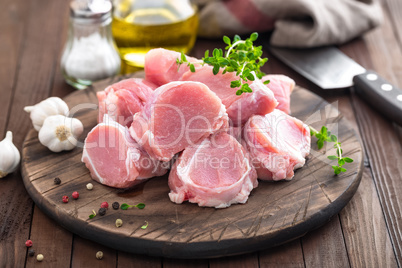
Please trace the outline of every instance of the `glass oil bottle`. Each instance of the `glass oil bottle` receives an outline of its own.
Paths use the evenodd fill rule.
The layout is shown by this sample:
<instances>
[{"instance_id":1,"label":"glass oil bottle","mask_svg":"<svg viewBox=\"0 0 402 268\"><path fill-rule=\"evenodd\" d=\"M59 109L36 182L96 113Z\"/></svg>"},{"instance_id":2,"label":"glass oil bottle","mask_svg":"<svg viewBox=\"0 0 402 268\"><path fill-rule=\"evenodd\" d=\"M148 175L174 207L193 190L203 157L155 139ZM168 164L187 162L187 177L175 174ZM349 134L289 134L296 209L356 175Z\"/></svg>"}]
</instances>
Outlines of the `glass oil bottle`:
<instances>
[{"instance_id":1,"label":"glass oil bottle","mask_svg":"<svg viewBox=\"0 0 402 268\"><path fill-rule=\"evenodd\" d=\"M127 73L138 70L144 66L144 56L150 49L162 47L168 49L186 53L192 48L195 42L198 28L198 21L197 8L187 0L114 0L114 6L112 28L112 32L124 65L122 72Z\"/></svg>"}]
</instances>

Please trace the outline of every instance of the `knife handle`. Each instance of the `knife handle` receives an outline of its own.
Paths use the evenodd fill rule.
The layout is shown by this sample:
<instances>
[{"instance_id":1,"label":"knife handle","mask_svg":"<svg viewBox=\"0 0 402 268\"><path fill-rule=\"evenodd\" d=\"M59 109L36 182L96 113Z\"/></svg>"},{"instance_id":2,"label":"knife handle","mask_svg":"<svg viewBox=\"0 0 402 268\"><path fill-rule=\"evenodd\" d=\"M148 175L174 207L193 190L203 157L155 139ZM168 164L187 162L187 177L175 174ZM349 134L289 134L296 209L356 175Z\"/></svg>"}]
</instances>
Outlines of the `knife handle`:
<instances>
[{"instance_id":1,"label":"knife handle","mask_svg":"<svg viewBox=\"0 0 402 268\"><path fill-rule=\"evenodd\" d=\"M402 126L402 90L396 87L377 74L376 72L369 70L363 74L357 75L353 78L356 92L370 104L374 108L384 115L398 124Z\"/></svg>"}]
</instances>

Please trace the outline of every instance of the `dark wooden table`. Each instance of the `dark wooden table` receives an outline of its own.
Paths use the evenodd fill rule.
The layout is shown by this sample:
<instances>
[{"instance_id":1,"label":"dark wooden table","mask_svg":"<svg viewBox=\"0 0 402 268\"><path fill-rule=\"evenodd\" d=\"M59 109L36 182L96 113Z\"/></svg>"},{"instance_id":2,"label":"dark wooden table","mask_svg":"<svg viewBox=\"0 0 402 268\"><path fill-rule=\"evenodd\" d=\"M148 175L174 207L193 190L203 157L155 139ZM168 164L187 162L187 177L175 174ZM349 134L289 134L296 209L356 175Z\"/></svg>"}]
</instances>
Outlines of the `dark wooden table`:
<instances>
[{"instance_id":1,"label":"dark wooden table","mask_svg":"<svg viewBox=\"0 0 402 268\"><path fill-rule=\"evenodd\" d=\"M25 190L19 171L0 180L0 267L30 267L38 265L46 267L254 267L392 267L402 266L402 128L385 119L354 94L350 93L329 96L324 94L312 84L267 53L270 59L264 68L265 73L281 73L292 77L298 84L315 92L330 102L338 101L340 111L351 122L363 141L367 159L360 187L348 205L326 225L301 238L275 248L246 255L207 260L181 260L149 257L124 253L83 239L67 231L45 215L37 208ZM10 129L14 135L14 141L19 149L31 125L28 115L23 111L23 107L40 101L50 96L64 97L75 90L65 83L59 68L61 51L66 37L68 22L68 1L56 0L0 0L0 139ZM402 87L402 2L398 0L381 0L385 19L382 26L355 40L341 46L341 50L365 67L376 71L397 86ZM219 46L221 41L198 40L192 54L201 57L204 49ZM28 239L34 240L36 253L41 253L46 257L41 264L35 258L27 256L27 249L23 243ZM94 254L100 250L104 252L104 260L98 261Z\"/></svg>"}]
</instances>

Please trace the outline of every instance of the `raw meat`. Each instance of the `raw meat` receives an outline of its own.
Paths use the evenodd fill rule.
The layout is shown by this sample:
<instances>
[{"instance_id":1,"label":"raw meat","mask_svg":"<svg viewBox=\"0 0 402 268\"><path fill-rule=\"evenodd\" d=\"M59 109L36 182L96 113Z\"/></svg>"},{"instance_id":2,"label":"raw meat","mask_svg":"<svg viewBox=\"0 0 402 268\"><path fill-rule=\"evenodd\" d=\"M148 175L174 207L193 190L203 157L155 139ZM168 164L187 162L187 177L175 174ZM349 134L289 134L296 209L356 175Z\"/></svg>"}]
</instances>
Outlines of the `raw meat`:
<instances>
[{"instance_id":1,"label":"raw meat","mask_svg":"<svg viewBox=\"0 0 402 268\"><path fill-rule=\"evenodd\" d=\"M242 141L242 129L243 131L242 127L237 127L229 126L229 128L227 128L227 133L233 137L239 142L241 143Z\"/></svg>"},{"instance_id":2,"label":"raw meat","mask_svg":"<svg viewBox=\"0 0 402 268\"><path fill-rule=\"evenodd\" d=\"M90 171L91 177L102 184L117 188L124 188L131 187L152 177L164 175L167 171L167 164L151 158L131 137L127 128L119 124L112 120L106 115L104 119L104 123L100 123L90 131L85 141L83 152L82 161Z\"/></svg>"},{"instance_id":3,"label":"raw meat","mask_svg":"<svg viewBox=\"0 0 402 268\"><path fill-rule=\"evenodd\" d=\"M250 84L250 88L254 91L251 93L243 93L241 98L234 102L227 108L227 112L230 119L234 126L243 126L251 116L256 115L264 115L273 111L278 103L275 98L272 92L259 80L256 80Z\"/></svg>"},{"instance_id":4,"label":"raw meat","mask_svg":"<svg viewBox=\"0 0 402 268\"><path fill-rule=\"evenodd\" d=\"M230 87L231 81L240 79L233 73L228 73L222 74L222 70L216 76L212 72L212 67L205 65L206 66L197 67L195 72L187 71L180 79L184 81L197 81L206 84L212 91L216 93L226 107L228 115L234 127L235 126L239 126L244 124L251 115L264 115L273 111L273 109L277 106L277 102L272 92L259 80L250 83L250 86L253 91L252 93L244 93L241 95L236 95L236 89Z\"/></svg>"},{"instance_id":5,"label":"raw meat","mask_svg":"<svg viewBox=\"0 0 402 268\"><path fill-rule=\"evenodd\" d=\"M160 86L173 81L178 81L184 72L188 71L189 67L185 64L184 64L179 67L176 63L176 59L180 58L181 53L169 50L159 48L150 50L145 56L145 64L144 68L146 80L152 82L158 86ZM199 61L197 59L192 57L186 56L187 60L191 62Z\"/></svg>"},{"instance_id":6,"label":"raw meat","mask_svg":"<svg viewBox=\"0 0 402 268\"><path fill-rule=\"evenodd\" d=\"M169 186L171 190L169 197L172 202L179 204L187 200L192 203L196 203L201 206L220 208L224 208L237 203L245 203L250 193L258 184L256 171L249 162L244 148L231 136L224 132L220 132L203 140L194 146L187 147L175 163L169 175Z\"/></svg>"},{"instance_id":7,"label":"raw meat","mask_svg":"<svg viewBox=\"0 0 402 268\"><path fill-rule=\"evenodd\" d=\"M275 75L272 74L264 76L261 80L263 81L270 80L270 83L266 85L273 93L275 97L275 98L278 102L278 106L276 108L288 114L290 114L290 96L295 86L295 81L287 76L283 75Z\"/></svg>"},{"instance_id":8,"label":"raw meat","mask_svg":"<svg viewBox=\"0 0 402 268\"><path fill-rule=\"evenodd\" d=\"M150 82L137 78L132 78L130 79L126 79L109 86L103 91L97 92L97 95L99 103L99 113L98 122L102 122L104 115L107 114L114 120L124 126L130 126L132 122L132 118L134 114L142 110L144 104L152 94L153 91L157 86Z\"/></svg>"},{"instance_id":9,"label":"raw meat","mask_svg":"<svg viewBox=\"0 0 402 268\"><path fill-rule=\"evenodd\" d=\"M228 127L228 120L225 108L222 104L221 100L204 84L197 82L171 82L156 89L150 100L146 104L143 110L135 115L130 131L131 135L151 156L163 161L168 161L177 153L182 151L188 146L193 144L222 128Z\"/></svg>"},{"instance_id":10,"label":"raw meat","mask_svg":"<svg viewBox=\"0 0 402 268\"><path fill-rule=\"evenodd\" d=\"M162 85L172 81L197 81L206 84L221 99L227 110L228 115L234 126L239 126L245 123L252 114L264 115L270 112L276 107L277 103L272 92L259 81L250 82L250 86L253 90L253 93L244 93L240 96L236 95L236 89L230 87L231 81L240 79L233 73L228 73L222 74L222 69L218 75L213 75L212 71L213 67L206 65L195 64L196 72L191 72L186 64L181 65L179 69L175 59L180 58L180 53L163 49L153 49L147 53L145 61L145 69L146 79L158 85ZM189 62L201 62L195 58L186 56Z\"/></svg>"},{"instance_id":11,"label":"raw meat","mask_svg":"<svg viewBox=\"0 0 402 268\"><path fill-rule=\"evenodd\" d=\"M275 109L273 112L263 116L254 116L249 119L244 128L244 143L250 155L250 158L257 171L259 179L266 180L280 180L284 179L289 180L293 178L295 169L302 167L305 163L305 157L310 153L310 132L308 126L301 121L279 110Z\"/></svg>"},{"instance_id":12,"label":"raw meat","mask_svg":"<svg viewBox=\"0 0 402 268\"><path fill-rule=\"evenodd\" d=\"M229 72L222 75L222 70L215 76L212 71L213 67L206 65L202 66L196 66L196 71L194 72L188 71L184 73L181 78L182 81L196 81L201 82L207 85L222 101L222 102L227 108L231 105L236 101L242 98L243 94L241 95L236 95L236 89L230 87L231 81L238 80L238 78L235 73Z\"/></svg>"}]
</instances>

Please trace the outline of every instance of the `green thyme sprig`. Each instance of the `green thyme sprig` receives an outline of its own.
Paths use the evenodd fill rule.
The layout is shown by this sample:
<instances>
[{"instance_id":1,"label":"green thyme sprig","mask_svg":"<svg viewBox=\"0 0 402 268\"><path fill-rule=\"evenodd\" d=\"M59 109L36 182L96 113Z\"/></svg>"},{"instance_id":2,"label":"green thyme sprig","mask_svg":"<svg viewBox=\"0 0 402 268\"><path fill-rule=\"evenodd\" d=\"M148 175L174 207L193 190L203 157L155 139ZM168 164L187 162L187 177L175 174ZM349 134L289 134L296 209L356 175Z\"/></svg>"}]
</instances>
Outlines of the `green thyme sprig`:
<instances>
[{"instance_id":1,"label":"green thyme sprig","mask_svg":"<svg viewBox=\"0 0 402 268\"><path fill-rule=\"evenodd\" d=\"M254 46L253 42L257 40L259 34L254 31L247 40L243 40L236 34L232 42L229 37L225 36L223 38L224 43L228 45L225 48L225 52L221 49L215 48L212 53L212 56L209 55L209 50L205 51L205 55L200 62L189 62L183 52L180 58L176 58L176 62L179 66L185 62L192 72L196 71L194 64L208 65L213 66L213 74L217 75L222 67L222 74L229 72L235 72L239 79L237 80L231 81L230 88L240 88L236 91L236 95L240 95L243 93L250 93L252 90L247 82L262 78L264 74L260 69L268 60L268 58L263 58L262 46ZM263 83L267 85L270 81L268 80Z\"/></svg>"},{"instance_id":2,"label":"green thyme sprig","mask_svg":"<svg viewBox=\"0 0 402 268\"><path fill-rule=\"evenodd\" d=\"M342 157L343 150L342 150L340 146L342 144L338 142L335 142L334 147L336 150L337 156L335 155L328 156L328 159L333 160L337 160L338 162L338 166L334 165L331 167L334 169L334 173L337 175L341 173L342 172L346 172L347 170L342 166L346 163L352 163L353 161L354 160L348 157Z\"/></svg>"},{"instance_id":3,"label":"green thyme sprig","mask_svg":"<svg viewBox=\"0 0 402 268\"><path fill-rule=\"evenodd\" d=\"M143 209L145 208L145 204L143 203L139 203L136 205L129 205L125 203L123 203L120 208L123 210L127 210L129 208L133 207L137 207L139 209Z\"/></svg>"},{"instance_id":4,"label":"green thyme sprig","mask_svg":"<svg viewBox=\"0 0 402 268\"><path fill-rule=\"evenodd\" d=\"M339 175L341 172L345 172L348 170L343 167L346 163L351 163L354 161L351 158L342 156L343 152L341 145L336 136L329 131L328 131L327 127L323 126L322 127L319 131L315 130L314 128L310 126L310 132L311 136L315 136L317 139L317 145L318 149L322 148L324 144L324 142L334 142L334 147L336 150L336 154L338 155L331 155L327 157L328 159L332 160L336 160L338 161L338 165L331 165L334 170L335 175Z\"/></svg>"}]
</instances>

